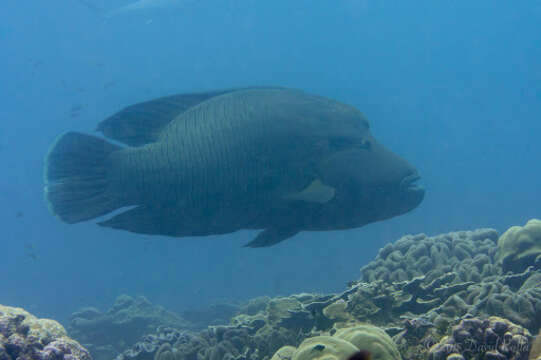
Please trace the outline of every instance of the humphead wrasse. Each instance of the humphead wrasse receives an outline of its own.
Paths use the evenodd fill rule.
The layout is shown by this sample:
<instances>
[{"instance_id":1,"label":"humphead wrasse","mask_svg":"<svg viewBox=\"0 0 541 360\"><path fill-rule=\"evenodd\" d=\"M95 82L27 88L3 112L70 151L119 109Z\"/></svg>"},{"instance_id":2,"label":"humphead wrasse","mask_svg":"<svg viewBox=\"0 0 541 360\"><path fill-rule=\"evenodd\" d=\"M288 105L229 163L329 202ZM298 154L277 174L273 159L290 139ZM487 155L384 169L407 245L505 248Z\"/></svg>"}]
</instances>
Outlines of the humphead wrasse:
<instances>
[{"instance_id":1,"label":"humphead wrasse","mask_svg":"<svg viewBox=\"0 0 541 360\"><path fill-rule=\"evenodd\" d=\"M123 207L131 208L99 223L103 226L145 234L156 234L180 237L230 233L242 229L263 229L246 247L271 246L302 231L317 231L355 228L406 213L419 205L424 196L424 189L414 184L420 176L412 165L383 146L371 135L368 122L357 108L333 100L292 89L267 87L259 87L170 96L130 106L99 123L97 130L106 137L128 145L123 148L98 137L69 131L57 139L46 157L45 170L45 197L51 211L66 223L75 223L99 217Z\"/></svg>"}]
</instances>

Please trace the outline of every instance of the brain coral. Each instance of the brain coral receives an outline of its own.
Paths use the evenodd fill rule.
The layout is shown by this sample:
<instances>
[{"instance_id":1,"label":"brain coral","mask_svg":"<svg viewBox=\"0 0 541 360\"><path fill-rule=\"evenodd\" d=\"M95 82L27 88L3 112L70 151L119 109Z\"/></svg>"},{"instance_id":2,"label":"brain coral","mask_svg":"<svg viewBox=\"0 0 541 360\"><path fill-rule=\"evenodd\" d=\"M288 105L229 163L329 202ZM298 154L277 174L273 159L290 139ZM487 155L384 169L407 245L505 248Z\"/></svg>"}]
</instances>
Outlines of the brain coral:
<instances>
[{"instance_id":1,"label":"brain coral","mask_svg":"<svg viewBox=\"0 0 541 360\"><path fill-rule=\"evenodd\" d=\"M527 358L532 339L532 337L527 330L505 319L497 317L489 317L488 319L472 318L464 319L457 325L453 327L451 335L443 337L440 342L432 346L429 351L429 360L474 359L497 360L522 360Z\"/></svg>"},{"instance_id":2,"label":"brain coral","mask_svg":"<svg viewBox=\"0 0 541 360\"><path fill-rule=\"evenodd\" d=\"M354 327L339 329L334 336L335 337L340 338L349 342L356 346L358 349L367 350L372 354L372 359L377 360L400 360L401 357L396 345L388 334L382 329L369 324L362 324Z\"/></svg>"},{"instance_id":3,"label":"brain coral","mask_svg":"<svg viewBox=\"0 0 541 360\"><path fill-rule=\"evenodd\" d=\"M67 337L65 329L56 321L47 319L39 319L26 311L20 308L9 307L0 305L0 359L4 360L27 359L52 360L92 360L88 351L77 342Z\"/></svg>"},{"instance_id":4,"label":"brain coral","mask_svg":"<svg viewBox=\"0 0 541 360\"><path fill-rule=\"evenodd\" d=\"M362 280L368 282L380 280L387 282L407 281L420 276L425 276L427 282L432 281L446 273L453 272L457 274L455 282L478 281L497 274L501 271L495 264L494 258L497 251L497 244L498 234L496 230L490 229L479 229L474 231L463 231L450 233L429 237L425 234L409 235L403 237L394 243L388 244L380 250L376 259L361 269Z\"/></svg>"},{"instance_id":5,"label":"brain coral","mask_svg":"<svg viewBox=\"0 0 541 360\"><path fill-rule=\"evenodd\" d=\"M524 271L527 267L533 265L541 269L541 220L535 219L530 219L523 227L517 226L513 226L506 231L498 240L499 256L498 260L501 264L504 271L512 271L517 272Z\"/></svg>"},{"instance_id":6,"label":"brain coral","mask_svg":"<svg viewBox=\"0 0 541 360\"><path fill-rule=\"evenodd\" d=\"M354 353L358 351L359 349L348 341L336 337L328 336L315 336L307 339L300 344L297 350L294 354L292 360L345 360Z\"/></svg>"},{"instance_id":7,"label":"brain coral","mask_svg":"<svg viewBox=\"0 0 541 360\"><path fill-rule=\"evenodd\" d=\"M296 350L296 348L292 346L285 346L281 348L272 356L271 360L290 360L293 356Z\"/></svg>"},{"instance_id":8,"label":"brain coral","mask_svg":"<svg viewBox=\"0 0 541 360\"><path fill-rule=\"evenodd\" d=\"M271 360L290 360L347 360L351 355L360 350L366 350L370 352L374 360L400 360L401 357L396 345L390 337L384 330L369 324L358 324L352 327L339 329L333 336L316 336L305 339L296 350L294 347L288 346L284 347L274 354Z\"/></svg>"}]
</instances>

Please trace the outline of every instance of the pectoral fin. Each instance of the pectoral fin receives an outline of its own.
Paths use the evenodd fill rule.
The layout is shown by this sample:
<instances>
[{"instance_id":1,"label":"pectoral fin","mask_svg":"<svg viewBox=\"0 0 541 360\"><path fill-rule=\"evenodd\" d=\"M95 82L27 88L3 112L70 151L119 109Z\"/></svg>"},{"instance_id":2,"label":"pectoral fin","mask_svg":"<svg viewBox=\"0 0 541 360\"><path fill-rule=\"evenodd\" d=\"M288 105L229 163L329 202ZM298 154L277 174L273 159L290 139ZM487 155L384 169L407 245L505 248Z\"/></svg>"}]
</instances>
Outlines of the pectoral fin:
<instances>
[{"instance_id":1,"label":"pectoral fin","mask_svg":"<svg viewBox=\"0 0 541 360\"><path fill-rule=\"evenodd\" d=\"M309 184L306 188L299 192L287 195L285 198L287 199L304 201L314 203L319 203L321 204L326 203L334 198L335 194L335 190L333 187L323 184L318 178Z\"/></svg>"},{"instance_id":2,"label":"pectoral fin","mask_svg":"<svg viewBox=\"0 0 541 360\"><path fill-rule=\"evenodd\" d=\"M248 243L243 246L246 247L253 247L251 248L260 247L268 247L274 245L291 237L295 235L299 232L299 229L293 228L268 228L258 234L255 239Z\"/></svg>"}]
</instances>

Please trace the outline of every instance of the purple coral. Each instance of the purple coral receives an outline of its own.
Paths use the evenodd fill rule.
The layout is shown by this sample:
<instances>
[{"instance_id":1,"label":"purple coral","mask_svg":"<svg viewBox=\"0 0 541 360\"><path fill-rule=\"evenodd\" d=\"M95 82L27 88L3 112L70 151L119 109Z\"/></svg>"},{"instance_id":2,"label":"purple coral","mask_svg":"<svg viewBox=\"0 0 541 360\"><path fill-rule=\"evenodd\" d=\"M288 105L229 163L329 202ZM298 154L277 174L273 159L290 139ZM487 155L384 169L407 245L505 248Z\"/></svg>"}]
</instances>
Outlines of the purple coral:
<instances>
[{"instance_id":1,"label":"purple coral","mask_svg":"<svg viewBox=\"0 0 541 360\"><path fill-rule=\"evenodd\" d=\"M505 319L495 317L491 317L486 320L474 318L464 319L458 325L453 328L451 336L444 337L441 341L430 348L429 353L429 360L445 360L470 359L475 358L487 360L527 360L531 342L533 338L527 330Z\"/></svg>"},{"instance_id":2,"label":"purple coral","mask_svg":"<svg viewBox=\"0 0 541 360\"><path fill-rule=\"evenodd\" d=\"M88 351L81 346L76 342L61 338L62 339L57 339L50 343L46 346L40 351L40 360L92 360L92 359Z\"/></svg>"},{"instance_id":3,"label":"purple coral","mask_svg":"<svg viewBox=\"0 0 541 360\"><path fill-rule=\"evenodd\" d=\"M18 309L5 307L0 306L0 360L93 360L88 351L75 341L66 337L50 338L51 335L45 332L41 335L30 333L28 325L22 323L29 317L32 321L40 322L25 311L20 314L12 314L22 310Z\"/></svg>"},{"instance_id":4,"label":"purple coral","mask_svg":"<svg viewBox=\"0 0 541 360\"><path fill-rule=\"evenodd\" d=\"M402 321L405 327L404 331L402 332L401 337L408 338L422 338L426 334L427 330L434 327L434 324L425 318L421 317L409 318L402 315Z\"/></svg>"}]
</instances>

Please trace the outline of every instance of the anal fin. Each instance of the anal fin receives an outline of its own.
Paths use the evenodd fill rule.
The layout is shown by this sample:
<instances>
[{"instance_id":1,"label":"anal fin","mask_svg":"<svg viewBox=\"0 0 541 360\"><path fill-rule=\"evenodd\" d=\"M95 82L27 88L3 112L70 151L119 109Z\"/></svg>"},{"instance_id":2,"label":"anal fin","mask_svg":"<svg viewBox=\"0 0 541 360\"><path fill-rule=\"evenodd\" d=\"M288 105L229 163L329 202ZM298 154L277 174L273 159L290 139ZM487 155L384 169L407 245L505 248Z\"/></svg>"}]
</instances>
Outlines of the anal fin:
<instances>
[{"instance_id":1,"label":"anal fin","mask_svg":"<svg viewBox=\"0 0 541 360\"><path fill-rule=\"evenodd\" d=\"M160 235L177 237L192 236L202 236L222 234L231 232L237 230L236 228L231 228L226 224L213 224L206 220L203 213L194 213L190 211L185 211L174 204L158 206L139 205L118 214L109 219L98 223L101 226L125 230L136 233L154 235Z\"/></svg>"},{"instance_id":2,"label":"anal fin","mask_svg":"<svg viewBox=\"0 0 541 360\"><path fill-rule=\"evenodd\" d=\"M177 236L178 229L173 228L174 221L170 220L172 213L167 208L164 212L144 205L140 205L120 213L107 220L97 223L101 226L125 230L136 233L147 234L155 234L162 235Z\"/></svg>"},{"instance_id":3,"label":"anal fin","mask_svg":"<svg viewBox=\"0 0 541 360\"><path fill-rule=\"evenodd\" d=\"M244 245L244 247L249 247L253 248L260 247L267 247L272 246L293 236L297 234L300 230L296 228L268 228L259 233L254 240Z\"/></svg>"}]
</instances>

